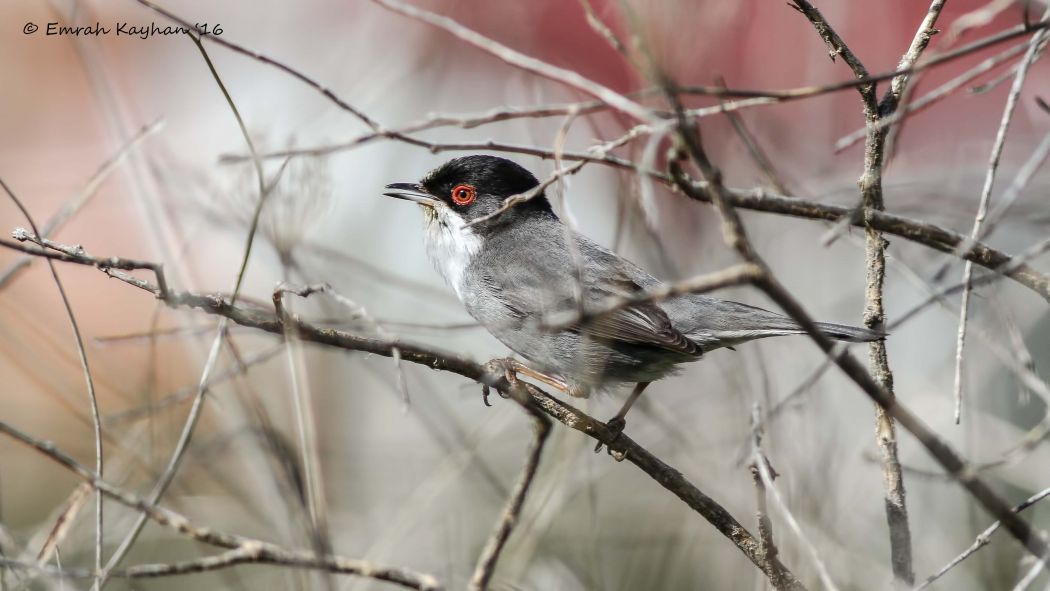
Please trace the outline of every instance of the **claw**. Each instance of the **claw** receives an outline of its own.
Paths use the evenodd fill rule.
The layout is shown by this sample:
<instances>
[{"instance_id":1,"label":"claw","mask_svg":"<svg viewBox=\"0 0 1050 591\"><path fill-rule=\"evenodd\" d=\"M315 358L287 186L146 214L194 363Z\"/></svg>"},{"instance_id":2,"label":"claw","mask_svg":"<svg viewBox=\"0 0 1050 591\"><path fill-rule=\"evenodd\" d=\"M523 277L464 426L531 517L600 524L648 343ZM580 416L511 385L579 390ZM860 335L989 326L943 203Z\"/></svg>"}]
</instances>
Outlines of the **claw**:
<instances>
[{"instance_id":1,"label":"claw","mask_svg":"<svg viewBox=\"0 0 1050 591\"><path fill-rule=\"evenodd\" d=\"M609 442L610 444L615 442L623 431L626 425L624 418L617 416L610 419L606 424L606 428L613 433L613 435ZM600 440L594 448L594 453L599 453L604 445ZM623 460L623 454L620 454L619 459L615 456L613 451L610 447L608 451L618 462Z\"/></svg>"}]
</instances>

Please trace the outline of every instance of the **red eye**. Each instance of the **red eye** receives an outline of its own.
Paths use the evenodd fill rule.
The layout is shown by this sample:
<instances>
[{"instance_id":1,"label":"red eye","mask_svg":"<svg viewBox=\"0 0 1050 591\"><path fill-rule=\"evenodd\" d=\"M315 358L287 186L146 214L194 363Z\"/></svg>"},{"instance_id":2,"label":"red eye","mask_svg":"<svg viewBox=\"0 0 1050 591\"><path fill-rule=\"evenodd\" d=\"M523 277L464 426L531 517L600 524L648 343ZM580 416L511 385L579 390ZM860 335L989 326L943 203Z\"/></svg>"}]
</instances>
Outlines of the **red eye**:
<instances>
[{"instance_id":1,"label":"red eye","mask_svg":"<svg viewBox=\"0 0 1050 591\"><path fill-rule=\"evenodd\" d=\"M476 189L471 185L463 184L461 185L457 185L451 192L451 196L454 203L461 206L468 205L474 201L476 197Z\"/></svg>"}]
</instances>

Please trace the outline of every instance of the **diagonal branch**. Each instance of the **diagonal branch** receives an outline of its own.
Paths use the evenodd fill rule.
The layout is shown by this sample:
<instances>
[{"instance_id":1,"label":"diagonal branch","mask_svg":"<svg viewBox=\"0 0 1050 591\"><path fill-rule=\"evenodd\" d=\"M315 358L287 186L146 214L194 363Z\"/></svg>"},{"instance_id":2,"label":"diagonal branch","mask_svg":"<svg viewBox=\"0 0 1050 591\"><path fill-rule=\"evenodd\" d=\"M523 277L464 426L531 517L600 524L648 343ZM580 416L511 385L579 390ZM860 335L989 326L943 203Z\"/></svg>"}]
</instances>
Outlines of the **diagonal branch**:
<instances>
[{"instance_id":1,"label":"diagonal branch","mask_svg":"<svg viewBox=\"0 0 1050 591\"><path fill-rule=\"evenodd\" d=\"M627 459L712 524L772 580L779 581L778 588L801 590L805 587L775 556L771 559L762 555L760 542L722 506L698 489L681 472L665 463L625 434L614 432L592 417L530 385L526 384L531 401L548 416L602 443ZM403 361L424 365L436 370L451 372L502 390L510 388L503 375L496 375L488 368L460 355L394 339L368 338L344 331L316 326L293 317L294 331L299 339L321 345L391 357L398 351ZM163 300L168 306L192 308L227 319L237 324L282 336L286 328L273 311L233 304L222 295L172 291L164 295ZM94 266L99 259L63 255L65 261ZM156 294L157 287L147 284L143 288ZM24 252L36 249L18 249ZM5 247L11 243L0 242Z\"/></svg>"},{"instance_id":2,"label":"diagonal branch","mask_svg":"<svg viewBox=\"0 0 1050 591\"><path fill-rule=\"evenodd\" d=\"M831 578L826 565L813 543L806 537L783 497L775 485L774 480L777 475L766 456L762 450L760 430L761 428L759 407L757 403L753 406L752 417L752 469L757 487L761 485L762 499L760 506L765 506L765 490L770 491L775 504L795 536L809 555L814 564L823 587L831 591L838 591L838 587ZM764 546L768 547L772 542L771 524L765 516L765 528L768 533L768 539L763 539ZM760 533L764 530L760 520Z\"/></svg>"},{"instance_id":3,"label":"diagonal branch","mask_svg":"<svg viewBox=\"0 0 1050 591\"><path fill-rule=\"evenodd\" d=\"M102 475L104 463L102 423L95 383L93 378L79 325L64 286L59 276L53 260L49 258L47 264L62 301L72 331L79 360L86 386L94 436L95 469L98 474ZM94 564L96 572L101 569L103 554L104 522L102 494L96 494L95 511ZM38 236L40 231L33 217L21 201L1 178L0 186L20 211ZM101 577L94 577L92 589L98 591L103 582Z\"/></svg>"},{"instance_id":4,"label":"diagonal branch","mask_svg":"<svg viewBox=\"0 0 1050 591\"><path fill-rule=\"evenodd\" d=\"M897 67L898 71L908 71L919 62L933 35L940 32L934 27L947 0L932 0L926 15L920 25L908 49L902 57ZM889 112L895 110L905 92L905 89L909 82L910 74L902 74L893 78L889 88L880 103L880 107L883 112Z\"/></svg>"},{"instance_id":5,"label":"diagonal branch","mask_svg":"<svg viewBox=\"0 0 1050 591\"><path fill-rule=\"evenodd\" d=\"M446 31L462 41L491 54L509 64L537 75L563 84L602 101L610 106L643 122L653 121L654 117L652 111L623 95L584 77L575 71L563 69L517 51L464 26L452 19L394 0L372 0L387 9Z\"/></svg>"},{"instance_id":6,"label":"diagonal branch","mask_svg":"<svg viewBox=\"0 0 1050 591\"><path fill-rule=\"evenodd\" d=\"M525 499L537 473L542 452L551 430L551 421L530 398L528 390L515 379L508 379L510 396L531 416L533 424L533 437L526 453L526 460L517 483L497 524L481 554L468 587L469 591L483 591L487 589L495 570L497 562L506 543L519 520Z\"/></svg>"},{"instance_id":7,"label":"diagonal branch","mask_svg":"<svg viewBox=\"0 0 1050 591\"><path fill-rule=\"evenodd\" d=\"M166 576L211 570L248 562L285 565L325 570L329 572L352 574L394 583L423 591L438 591L441 587L436 578L430 575L336 556L321 556L296 550L289 550L270 543L197 526L184 516L114 486L47 441L39 440L0 420L0 433L43 454L91 485L97 492L141 513L158 524L196 541L213 546L229 549L231 553L189 562L160 565L142 565L121 571L111 571L110 576L133 577L147 577ZM58 571L59 576L71 575L78 578L96 578L97 571ZM3 560L5 566L21 567L51 573L50 569L41 569L35 564L24 565Z\"/></svg>"},{"instance_id":8,"label":"diagonal branch","mask_svg":"<svg viewBox=\"0 0 1050 591\"><path fill-rule=\"evenodd\" d=\"M974 543L946 565L923 581L920 585L916 586L914 591L920 591L926 588L949 571L986 545L990 544L990 537L1001 525L1001 521L996 521L978 535ZM1045 488L1011 509L1012 513L1018 513L1037 503L1050 495L1050 488Z\"/></svg>"},{"instance_id":9,"label":"diagonal branch","mask_svg":"<svg viewBox=\"0 0 1050 591\"><path fill-rule=\"evenodd\" d=\"M199 51L238 124L253 159L259 193L230 301L235 303L242 287L263 207L269 195L283 174L288 161L284 161L276 173L271 183L267 185L254 145L237 108L199 38L191 33L186 33ZM150 496L150 501L157 504L173 480L181 464L202 413L208 390L206 385L216 364L221 347L227 336L228 326L224 318L219 323L198 383L197 392L165 469L156 482ZM110 572L121 562L136 541L146 522L146 514L140 514L102 570L100 587L105 585ZM158 290L162 294L167 292Z\"/></svg>"},{"instance_id":10,"label":"diagonal branch","mask_svg":"<svg viewBox=\"0 0 1050 591\"><path fill-rule=\"evenodd\" d=\"M679 134L685 149L708 182L708 197L714 201L723 219L723 231L727 244L734 248L742 258L761 267L763 272L755 284L805 330L819 347L875 402L889 415L915 436L940 465L950 474L990 513L1001 520L1014 537L1040 560L1050 561L1050 547L1040 534L1032 530L1029 524L1012 513L1009 506L983 481L970 464L908 408L904 406L866 371L848 352L844 352L827 336L821 332L805 310L776 279L751 245L724 189L718 169L711 163L703 149L695 124L682 116L678 107ZM672 173L681 189L688 194L694 195L699 193L698 187L684 176L676 161L672 161ZM671 101L677 99L673 93L669 93Z\"/></svg>"},{"instance_id":11,"label":"diagonal branch","mask_svg":"<svg viewBox=\"0 0 1050 591\"><path fill-rule=\"evenodd\" d=\"M209 34L201 36L204 40L214 43L273 67L299 80L323 95L343 110L349 113L373 130L377 130L380 125L362 111L341 98L328 88L299 71L277 60L241 46L216 35ZM190 31L197 31L197 25L179 17L149 0L135 0L140 4L176 23Z\"/></svg>"}]
</instances>

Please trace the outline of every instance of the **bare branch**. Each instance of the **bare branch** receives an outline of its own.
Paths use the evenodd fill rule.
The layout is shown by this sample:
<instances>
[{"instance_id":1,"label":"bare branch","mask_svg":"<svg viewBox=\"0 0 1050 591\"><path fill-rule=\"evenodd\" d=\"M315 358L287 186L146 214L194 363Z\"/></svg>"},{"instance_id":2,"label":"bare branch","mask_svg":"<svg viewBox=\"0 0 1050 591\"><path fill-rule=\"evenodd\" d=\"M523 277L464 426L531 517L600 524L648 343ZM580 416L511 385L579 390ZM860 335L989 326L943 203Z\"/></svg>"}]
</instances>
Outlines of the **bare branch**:
<instances>
[{"instance_id":1,"label":"bare branch","mask_svg":"<svg viewBox=\"0 0 1050 591\"><path fill-rule=\"evenodd\" d=\"M896 68L900 71L908 70L920 61L922 54L928 46L933 35L940 32L934 27L947 0L932 0L925 17L919 27L908 49L902 57ZM895 110L901 99L909 82L909 74L903 74L892 79L890 86L883 98L880 105L884 112L889 112Z\"/></svg>"},{"instance_id":2,"label":"bare branch","mask_svg":"<svg viewBox=\"0 0 1050 591\"><path fill-rule=\"evenodd\" d=\"M161 565L143 565L120 571L111 571L109 576L130 577L150 577L174 575L223 568L247 562L284 565L320 569L330 572L352 574L399 584L409 588L432 591L442 588L433 576L336 556L319 556L294 550L287 550L274 544L221 532L211 528L199 527L182 515L124 491L104 480L50 443L32 437L0 420L0 433L5 435L43 454L88 483L100 493L147 516L155 522L179 534L202 543L231 550L231 553L190 562ZM97 571L54 571L41 568L35 564L23 564L0 558L3 565L39 570L61 576L69 575L78 578L96 578Z\"/></svg>"},{"instance_id":3,"label":"bare branch","mask_svg":"<svg viewBox=\"0 0 1050 591\"><path fill-rule=\"evenodd\" d=\"M759 189L746 190L728 189L727 201L735 207L810 219L820 219L834 221L846 217L853 227L870 227L884 233L898 236L942 252L951 253L966 239L963 235L933 224L886 212L861 209L859 219L854 209L771 194ZM1000 251L991 248L981 243L961 257L991 270L1007 269L1006 276L1029 288L1050 303L1050 277L1036 270L1025 262ZM711 201L710 190L706 183L691 181L692 189L683 191L688 197L705 202Z\"/></svg>"},{"instance_id":4,"label":"bare branch","mask_svg":"<svg viewBox=\"0 0 1050 591\"><path fill-rule=\"evenodd\" d=\"M446 31L466 43L493 55L506 63L543 77L559 82L604 102L610 106L642 122L655 120L652 111L621 94L586 78L574 71L560 68L514 50L460 24L452 19L394 0L372 0L376 3L390 10Z\"/></svg>"},{"instance_id":5,"label":"bare branch","mask_svg":"<svg viewBox=\"0 0 1050 591\"><path fill-rule=\"evenodd\" d=\"M47 263L54 282L58 290L72 330L80 364L86 385L93 428L95 459L95 470L101 476L103 472L104 457L103 452L103 437L101 417L96 390L80 329L65 289L52 259L47 259ZM102 562L104 527L102 494L97 494L95 506L96 514L95 518L94 560L95 570L99 572ZM40 232L33 217L7 184L0 177L0 185L17 207L38 236ZM101 588L101 579L95 577L92 588L97 591Z\"/></svg>"},{"instance_id":6,"label":"bare branch","mask_svg":"<svg viewBox=\"0 0 1050 591\"><path fill-rule=\"evenodd\" d=\"M628 50L624 44L609 27L596 14L590 0L578 0L585 13L588 25L598 34L603 37L609 45L626 59L630 59Z\"/></svg>"},{"instance_id":7,"label":"bare branch","mask_svg":"<svg viewBox=\"0 0 1050 591\"><path fill-rule=\"evenodd\" d=\"M769 516L767 504L767 488L757 460L751 462L750 469L756 492L756 513L760 544L760 552L767 557L776 557L780 552L773 541L773 527ZM752 410L751 441L753 458L759 457L768 469L768 462L761 451L761 443L763 435L763 428L761 422L760 408L756 402ZM770 480L775 479L777 475L770 470Z\"/></svg>"},{"instance_id":8,"label":"bare branch","mask_svg":"<svg viewBox=\"0 0 1050 591\"><path fill-rule=\"evenodd\" d=\"M45 238L55 233L91 201L111 172L115 170L128 154L146 138L161 127L161 122L157 121L142 128L125 142L112 156L103 163L99 167L72 199L65 203L62 208L44 223L40 230L40 235ZM20 271L28 266L34 257L27 255L19 258L9 265L0 275L0 289L4 288Z\"/></svg>"},{"instance_id":9,"label":"bare branch","mask_svg":"<svg viewBox=\"0 0 1050 591\"><path fill-rule=\"evenodd\" d=\"M1027 50L1018 67L1005 104L990 156L978 207L970 234L970 242L981 236L982 225L987 214L992 191L1001 155L1005 144L1007 132L1013 117L1029 68L1038 58L1041 52L1042 43L1046 37L1046 31L1040 31L1032 37ZM963 273L963 288L957 334L953 396L955 404L954 418L957 425L961 421L963 386L962 381L963 361L973 274L973 263L966 260ZM1049 9L1044 17L1050 14Z\"/></svg>"},{"instance_id":10,"label":"bare branch","mask_svg":"<svg viewBox=\"0 0 1050 591\"><path fill-rule=\"evenodd\" d=\"M608 430L604 424L531 386L527 385L532 400L549 416L597 440L625 457L682 500L723 534L770 578L789 582L792 589L803 588L792 573L777 560L763 562L758 555L759 542L731 514L685 479L680 472L672 468L625 435ZM454 353L438 351L399 340L392 341L358 336L344 331L313 326L298 319L288 319L295 323L296 334L303 340L319 344L391 357L395 348L399 351L403 360L427 366L433 369L452 372L497 388L506 388L505 380L493 378L485 367ZM280 336L284 334L284 325L272 311L235 305L222 296L170 291L164 301L170 306L195 308L207 313L224 317L240 325L257 329ZM95 263L74 257L70 261L85 264ZM206 388L206 382L198 386L199 391Z\"/></svg>"},{"instance_id":11,"label":"bare branch","mask_svg":"<svg viewBox=\"0 0 1050 591\"><path fill-rule=\"evenodd\" d=\"M741 263L722 270L672 283L663 284L629 297L612 297L603 302L598 302L596 307L564 314L553 314L541 321L540 326L546 330L555 331L563 330L579 324L584 324L620 310L641 304L661 302L685 294L704 293L727 287L752 283L761 275L761 269L755 265L747 263Z\"/></svg>"},{"instance_id":12,"label":"bare branch","mask_svg":"<svg viewBox=\"0 0 1050 591\"><path fill-rule=\"evenodd\" d=\"M0 245L13 249L22 251L29 255L67 262L93 266L110 276L152 293L161 299L167 294L168 288L161 264L118 257L101 258L90 255L80 246L70 246L56 243L17 227L11 235L20 242L31 242L60 254L23 247L0 239ZM157 281L157 286L129 275L113 271L114 269L123 270L132 270L145 269L153 272Z\"/></svg>"},{"instance_id":13,"label":"bare branch","mask_svg":"<svg viewBox=\"0 0 1050 591\"><path fill-rule=\"evenodd\" d=\"M515 379L509 379L509 392L531 417L533 425L533 436L526 454L526 460L517 483L497 524L479 558L468 587L472 591L485 591L488 587L502 551L514 528L518 523L526 497L538 470L541 454L551 430L551 421L535 404L531 399L528 391Z\"/></svg>"},{"instance_id":14,"label":"bare branch","mask_svg":"<svg viewBox=\"0 0 1050 591\"><path fill-rule=\"evenodd\" d=\"M55 521L37 554L37 565L42 566L48 563L57 552L58 548L70 530L76 516L85 504L92 489L87 483L83 483L73 490L66 502L66 506Z\"/></svg>"},{"instance_id":15,"label":"bare branch","mask_svg":"<svg viewBox=\"0 0 1050 591\"><path fill-rule=\"evenodd\" d=\"M1039 559L1049 560L1047 542L1036 534L1027 523L1011 513L1008 506L975 472L971 466L916 415L900 403L865 371L863 367L847 352L842 352L831 339L822 333L802 307L769 272L751 248L726 194L720 183L719 175L707 159L689 122L680 117L679 123L684 144L709 181L704 192L679 171L675 176L677 184L687 195L696 198L702 195L721 204L720 211L726 211L730 214L723 217L723 226L735 226L723 230L727 241L746 259L762 266L764 271L756 284L808 333L826 355L832 356L837 365L895 420L916 437L942 467L956 478L985 509L1003 521L1009 531Z\"/></svg>"},{"instance_id":16,"label":"bare branch","mask_svg":"<svg viewBox=\"0 0 1050 591\"><path fill-rule=\"evenodd\" d=\"M375 130L379 128L378 124L363 112L339 97L331 90L296 69L276 60L227 40L223 37L209 34L201 37L205 40L219 45L277 69L301 81L327 98L343 110L349 113L369 127ZM186 20L181 18L148 0L135 0L140 4L191 31L197 31L196 25Z\"/></svg>"},{"instance_id":17,"label":"bare branch","mask_svg":"<svg viewBox=\"0 0 1050 591\"><path fill-rule=\"evenodd\" d=\"M1023 42L1015 45L993 56L986 58L973 67L942 84L921 97L899 108L880 117L873 125L877 129L888 128L919 112L924 110L939 101L949 96L975 79L1025 51L1028 46L1028 42ZM834 145L834 150L839 153L868 136L869 128L859 128L837 140Z\"/></svg>"},{"instance_id":18,"label":"bare branch","mask_svg":"<svg viewBox=\"0 0 1050 591\"><path fill-rule=\"evenodd\" d=\"M782 496L774 483L775 474L761 448L761 438L756 434L760 426L758 405L756 403L752 413L755 424L753 431L753 443L752 464L764 489L771 492L774 501L785 521L806 550L814 564L823 587L829 590L834 591L838 589L831 577L824 562L813 544L803 533L800 526L788 507Z\"/></svg>"},{"instance_id":19,"label":"bare branch","mask_svg":"<svg viewBox=\"0 0 1050 591\"><path fill-rule=\"evenodd\" d=\"M1001 525L1001 521L996 521L976 537L975 543L968 548L942 568L930 576L914 589L920 591L930 585L949 571L990 542L990 537ZM1016 514L1037 503L1050 495L1050 487L1033 495L1023 502L1012 508L1011 513Z\"/></svg>"},{"instance_id":20,"label":"bare branch","mask_svg":"<svg viewBox=\"0 0 1050 591\"><path fill-rule=\"evenodd\" d=\"M870 75L858 58L839 36L816 7L806 0L791 0L794 5L812 24L828 49L828 53L833 62L836 57L842 57L858 79L865 79ZM866 103L874 100L874 83L859 86L858 90Z\"/></svg>"}]
</instances>

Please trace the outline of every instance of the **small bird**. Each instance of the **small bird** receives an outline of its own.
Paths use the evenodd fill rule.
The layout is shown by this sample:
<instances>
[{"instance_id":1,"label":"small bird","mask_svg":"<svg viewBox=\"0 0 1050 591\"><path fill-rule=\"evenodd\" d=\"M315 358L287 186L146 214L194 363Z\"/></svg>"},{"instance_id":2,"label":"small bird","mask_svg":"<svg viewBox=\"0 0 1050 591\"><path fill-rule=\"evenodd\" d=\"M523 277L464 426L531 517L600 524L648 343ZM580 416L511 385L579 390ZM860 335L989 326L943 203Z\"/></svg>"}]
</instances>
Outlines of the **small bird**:
<instances>
[{"instance_id":1,"label":"small bird","mask_svg":"<svg viewBox=\"0 0 1050 591\"><path fill-rule=\"evenodd\" d=\"M452 159L425 176L420 182L387 184L384 195L409 200L423 206L425 247L429 258L473 318L530 364L515 362L513 369L579 397L621 383L637 384L622 408L608 423L610 430L623 431L626 413L648 384L675 372L677 365L698 360L705 353L760 338L804 333L797 323L785 316L756 307L696 293L626 306L605 314L589 313L659 287L662 283L640 267L568 228L557 216L543 193L493 216L509 197L529 192L540 184L534 175L511 160L488 155L473 155ZM864 342L882 339L885 334L865 328L818 322L818 327L829 336L843 341ZM560 319L578 320L566 326Z\"/></svg>"}]
</instances>

